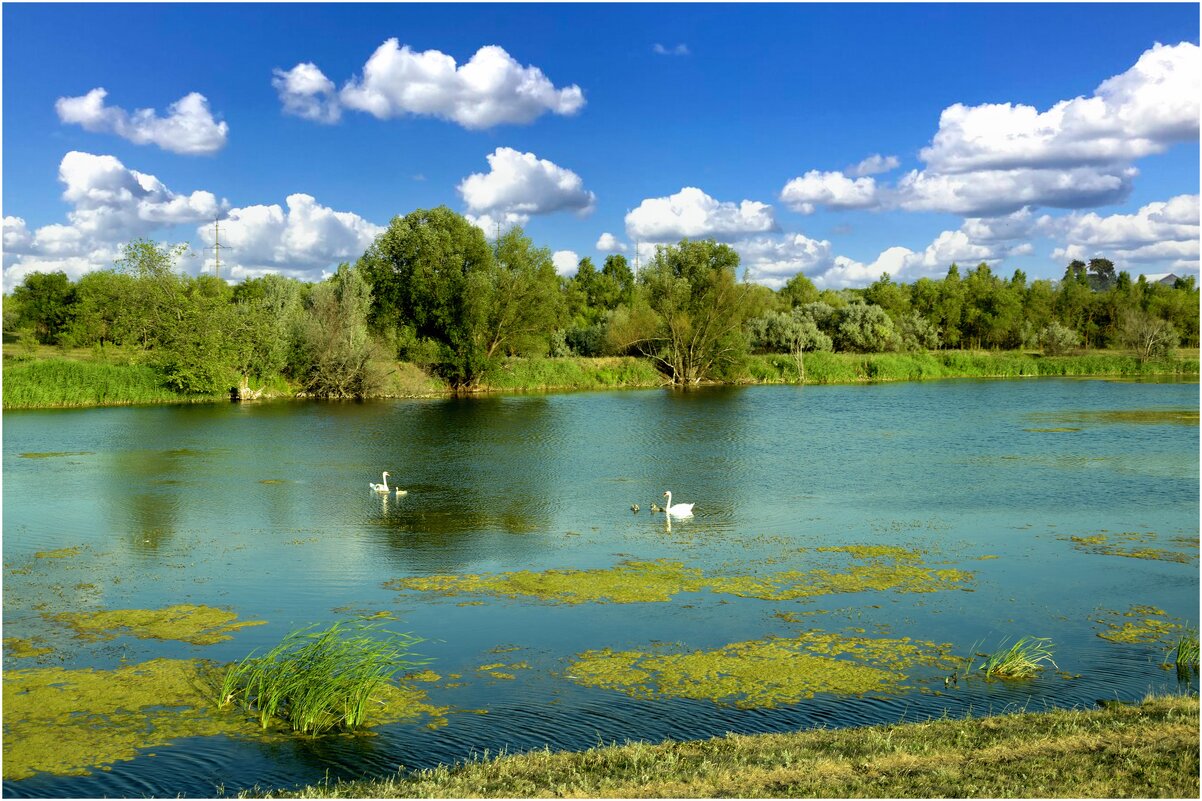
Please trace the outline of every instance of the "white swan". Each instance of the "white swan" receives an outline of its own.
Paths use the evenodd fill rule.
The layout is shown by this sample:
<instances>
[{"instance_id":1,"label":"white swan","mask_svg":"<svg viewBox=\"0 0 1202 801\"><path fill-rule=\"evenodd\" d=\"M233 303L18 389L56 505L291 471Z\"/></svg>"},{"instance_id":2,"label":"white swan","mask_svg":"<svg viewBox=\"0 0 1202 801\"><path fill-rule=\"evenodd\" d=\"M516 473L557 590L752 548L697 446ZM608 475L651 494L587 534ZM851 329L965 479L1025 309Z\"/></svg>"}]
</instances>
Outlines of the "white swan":
<instances>
[{"instance_id":1,"label":"white swan","mask_svg":"<svg viewBox=\"0 0 1202 801\"><path fill-rule=\"evenodd\" d=\"M679 517L692 516L695 503L684 503L672 504L672 496L670 491L665 491L664 496L668 499L663 510L669 515Z\"/></svg>"},{"instance_id":2,"label":"white swan","mask_svg":"<svg viewBox=\"0 0 1202 801\"><path fill-rule=\"evenodd\" d=\"M407 495L407 490L398 487L394 491L397 498Z\"/></svg>"},{"instance_id":3,"label":"white swan","mask_svg":"<svg viewBox=\"0 0 1202 801\"><path fill-rule=\"evenodd\" d=\"M386 471L382 473L383 483L379 484L369 482L369 488L377 492L384 493L391 491L387 484L387 478L390 474Z\"/></svg>"}]
</instances>

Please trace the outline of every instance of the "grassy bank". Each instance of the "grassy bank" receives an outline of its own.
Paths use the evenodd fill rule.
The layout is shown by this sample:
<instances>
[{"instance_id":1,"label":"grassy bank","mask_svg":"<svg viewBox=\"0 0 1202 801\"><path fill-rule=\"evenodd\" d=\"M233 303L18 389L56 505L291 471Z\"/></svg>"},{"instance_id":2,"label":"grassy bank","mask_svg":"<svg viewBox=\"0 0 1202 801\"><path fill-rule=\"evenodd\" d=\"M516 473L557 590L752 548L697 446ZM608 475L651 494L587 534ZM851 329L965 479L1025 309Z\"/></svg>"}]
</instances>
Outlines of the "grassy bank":
<instances>
[{"instance_id":1,"label":"grassy bank","mask_svg":"<svg viewBox=\"0 0 1202 801\"><path fill-rule=\"evenodd\" d=\"M812 353L804 356L805 384L833 384L878 381L905 381L950 378L1000 378L1046 376L1108 376L1131 377L1160 375L1171 376L1199 376L1198 354L1142 361L1136 356L1107 351L1065 356L1045 356L1033 353L1009 351L936 351L924 353L853 354L849 353ZM748 380L754 383L798 383L798 367L791 357L783 355L752 356L747 363Z\"/></svg>"},{"instance_id":2,"label":"grassy bank","mask_svg":"<svg viewBox=\"0 0 1202 801\"><path fill-rule=\"evenodd\" d=\"M5 409L28 408L79 407L134 404L180 403L221 399L228 399L228 395L214 396L184 395L162 385L162 375L147 365L115 364L60 358L30 361L6 361L3 370L3 405Z\"/></svg>"},{"instance_id":3,"label":"grassy bank","mask_svg":"<svg viewBox=\"0 0 1202 801\"><path fill-rule=\"evenodd\" d=\"M631 357L569 358L514 358L506 360L489 374L482 383L482 389L489 391L535 391L555 389L587 390L662 386L666 380L648 360Z\"/></svg>"},{"instance_id":4,"label":"grassy bank","mask_svg":"<svg viewBox=\"0 0 1202 801\"><path fill-rule=\"evenodd\" d=\"M854 354L844 353L813 353L805 356L805 384L837 384L953 378L1003 378L1037 376L1099 376L1122 377L1161 376L1198 377L1200 364L1196 352L1184 351L1177 357L1142 361L1135 356L1111 351L1065 356L1044 356L1027 352L940 351L927 353ZM137 364L129 354L46 349L42 352L10 355L4 361L2 406L6 409L184 402L227 399L227 395L207 396L182 395L163 386L161 377L149 366ZM666 381L649 360L630 357L602 358L512 358L504 360L483 379L479 390L487 392L560 391L659 387ZM389 362L376 365L382 378L381 397L435 397L451 393L446 383L409 363ZM740 383L799 383L796 362L787 355L750 356ZM280 379L267 388L267 397L289 397L295 392Z\"/></svg>"},{"instance_id":5,"label":"grassy bank","mask_svg":"<svg viewBox=\"0 0 1202 801\"><path fill-rule=\"evenodd\" d=\"M385 779L312 786L290 793L245 793L242 797L341 797L346 798L461 797L1066 797L1199 797L1199 706L1197 697L1151 698L1138 705L1086 711L1074 710L755 736L735 735L693 742L638 743L596 748L578 753L541 751L472 762L454 769L443 767Z\"/></svg>"}]
</instances>

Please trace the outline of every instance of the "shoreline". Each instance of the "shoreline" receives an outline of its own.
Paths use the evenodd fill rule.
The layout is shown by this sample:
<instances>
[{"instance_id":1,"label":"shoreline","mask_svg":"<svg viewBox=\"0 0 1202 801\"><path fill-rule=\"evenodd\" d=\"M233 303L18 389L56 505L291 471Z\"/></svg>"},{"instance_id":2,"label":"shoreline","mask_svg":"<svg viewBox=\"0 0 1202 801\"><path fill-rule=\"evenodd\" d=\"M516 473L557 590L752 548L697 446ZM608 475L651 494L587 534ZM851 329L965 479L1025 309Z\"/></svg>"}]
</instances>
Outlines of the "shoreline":
<instances>
[{"instance_id":1,"label":"shoreline","mask_svg":"<svg viewBox=\"0 0 1202 801\"><path fill-rule=\"evenodd\" d=\"M1104 708L1055 710L836 729L813 729L787 733L726 736L704 740L602 745L579 752L540 750L471 761L452 767L442 766L375 779L330 782L291 790L249 789L238 794L242 798L600 797L615 798L656 797L696 798L715 797L1199 797L1199 703L1197 695L1150 697L1137 704L1107 703Z\"/></svg>"},{"instance_id":2,"label":"shoreline","mask_svg":"<svg viewBox=\"0 0 1202 801\"><path fill-rule=\"evenodd\" d=\"M1068 356L1045 356L1017 351L937 351L921 353L854 354L850 353L812 353L805 358L805 379L801 380L792 356L776 354L750 356L742 374L723 382L709 382L698 386L796 385L859 385L966 378L987 380L1044 377L1119 378L1199 378L1199 360L1196 354L1144 361L1125 353L1098 351ZM4 411L232 402L228 393L204 396L178 394L155 384L149 369L141 365L101 362L57 356L21 359L8 356L4 368ZM381 391L359 400L440 398L512 394L666 388L672 386L648 360L635 357L512 358L505 361L478 387L458 392L408 362L387 362L389 375ZM262 390L260 396L235 402L254 402L315 399L300 393L281 391L279 384Z\"/></svg>"}]
</instances>

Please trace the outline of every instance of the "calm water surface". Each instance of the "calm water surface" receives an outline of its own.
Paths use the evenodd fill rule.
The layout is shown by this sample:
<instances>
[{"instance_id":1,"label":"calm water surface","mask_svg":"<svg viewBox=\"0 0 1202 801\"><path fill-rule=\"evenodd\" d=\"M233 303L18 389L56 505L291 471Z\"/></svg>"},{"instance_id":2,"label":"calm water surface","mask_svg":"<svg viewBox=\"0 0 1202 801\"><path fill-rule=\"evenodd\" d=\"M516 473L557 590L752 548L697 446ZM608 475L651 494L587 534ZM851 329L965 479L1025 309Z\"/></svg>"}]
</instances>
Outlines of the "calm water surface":
<instances>
[{"instance_id":1,"label":"calm water surface","mask_svg":"<svg viewBox=\"0 0 1202 801\"><path fill-rule=\"evenodd\" d=\"M687 394L647 391L340 404L219 405L6 413L3 419L4 636L41 636L51 640L68 667L108 668L158 657L235 660L300 626L348 618L347 610L394 612L393 628L427 637L420 649L440 674L462 673L464 687L433 687L430 701L488 715L452 712L448 726L432 731L415 722L384 727L375 738L329 738L269 746L221 737L193 738L87 777L40 776L3 785L5 796L208 795L253 785L286 786L460 760L486 750L583 749L604 741L679 739L1057 706L1092 706L1099 697L1129 700L1180 689L1157 644L1115 644L1097 637L1103 614L1148 604L1196 630L1198 617L1199 445L1197 423L1117 423L1081 412L1199 409L1198 384L1047 380L957 381L870 386L718 389ZM566 673L573 656L590 648L645 649L656 641L701 650L801 630L775 613L830 610L813 624L835 632L857 627L954 645L958 654L1028 634L1054 638L1059 668L1029 682L972 682L944 692L941 680L904 696L816 698L783 708L742 710L701 700L640 700L574 683ZM391 579L440 574L611 567L627 559L669 559L727 575L809 568L817 546L887 544L923 549L928 563L973 571L972 592L868 592L777 602L689 592L664 603L556 605L532 599L439 597L385 589ZM89 645L52 629L37 612L159 607L178 602L229 607L243 619L269 621L210 647L126 637ZM1138 531L1141 546L1186 554L1185 563L1087 553L1068 538ZM646 511L665 489L696 506L696 517L671 525ZM518 646L499 659L530 664L509 681L479 673L498 646ZM383 500L366 488L386 468L410 495ZM86 545L75 559L33 559L34 552ZM6 670L38 666L34 660L4 657Z\"/></svg>"}]
</instances>

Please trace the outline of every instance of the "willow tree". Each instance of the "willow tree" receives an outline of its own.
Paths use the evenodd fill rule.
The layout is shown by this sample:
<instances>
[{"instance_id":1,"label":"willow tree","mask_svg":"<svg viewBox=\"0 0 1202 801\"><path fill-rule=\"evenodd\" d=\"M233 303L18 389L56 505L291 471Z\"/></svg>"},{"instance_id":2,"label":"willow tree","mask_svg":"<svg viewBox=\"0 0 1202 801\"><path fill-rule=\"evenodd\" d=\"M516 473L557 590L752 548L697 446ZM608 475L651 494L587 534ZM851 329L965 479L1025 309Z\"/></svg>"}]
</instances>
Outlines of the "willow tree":
<instances>
[{"instance_id":1,"label":"willow tree","mask_svg":"<svg viewBox=\"0 0 1202 801\"><path fill-rule=\"evenodd\" d=\"M691 386L703 381L730 377L744 361L748 345L743 323L748 311L749 286L735 280L740 257L730 246L710 240L696 241L683 240L677 246L659 246L653 260L642 273L633 304L623 319L628 324L612 326L631 347L654 359L676 386Z\"/></svg>"}]
</instances>

